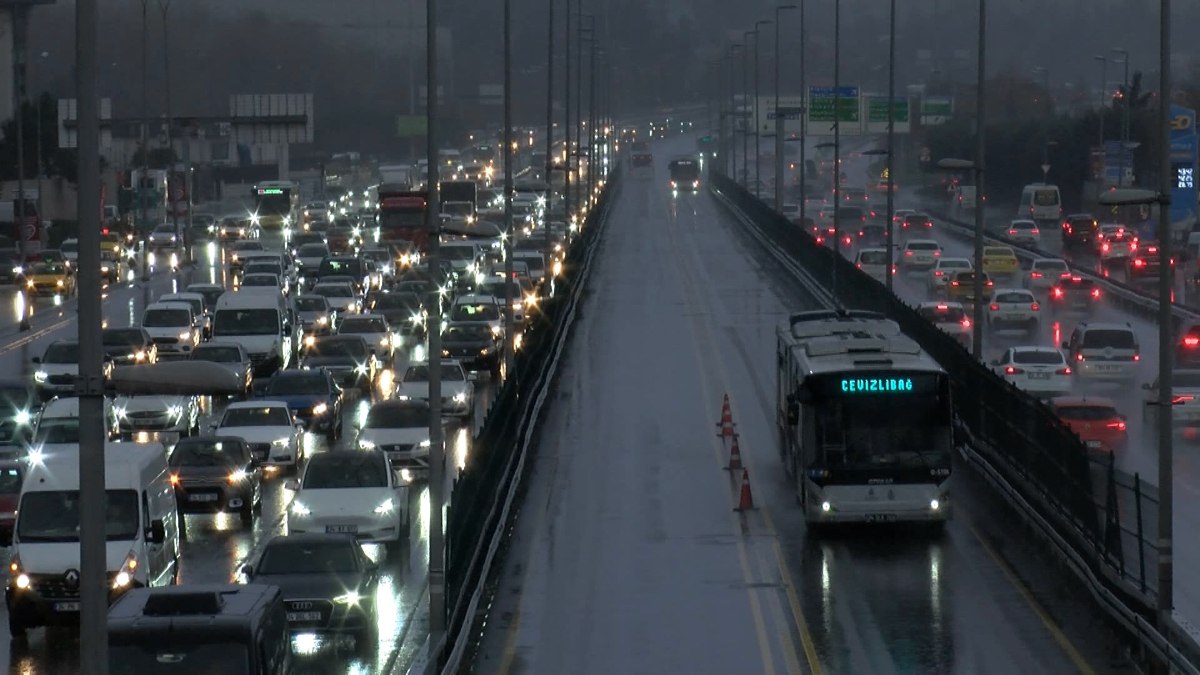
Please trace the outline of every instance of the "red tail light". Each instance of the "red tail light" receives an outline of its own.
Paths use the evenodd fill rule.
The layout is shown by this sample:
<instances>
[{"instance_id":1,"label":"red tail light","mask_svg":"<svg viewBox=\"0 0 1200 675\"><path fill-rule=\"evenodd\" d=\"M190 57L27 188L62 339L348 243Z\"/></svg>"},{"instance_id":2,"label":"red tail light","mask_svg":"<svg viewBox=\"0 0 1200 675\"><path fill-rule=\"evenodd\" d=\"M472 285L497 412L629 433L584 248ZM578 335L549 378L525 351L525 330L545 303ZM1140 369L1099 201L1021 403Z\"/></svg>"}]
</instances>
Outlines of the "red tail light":
<instances>
[{"instance_id":1,"label":"red tail light","mask_svg":"<svg viewBox=\"0 0 1200 675\"><path fill-rule=\"evenodd\" d=\"M933 276L938 277L944 276L944 272L941 270L936 270L933 272Z\"/></svg>"},{"instance_id":2,"label":"red tail light","mask_svg":"<svg viewBox=\"0 0 1200 675\"><path fill-rule=\"evenodd\" d=\"M862 269L862 264L860 263L856 263L856 268L861 269Z\"/></svg>"},{"instance_id":3,"label":"red tail light","mask_svg":"<svg viewBox=\"0 0 1200 675\"><path fill-rule=\"evenodd\" d=\"M941 251L940 250L936 250L933 252L933 256L936 257L940 257L941 253Z\"/></svg>"},{"instance_id":4,"label":"red tail light","mask_svg":"<svg viewBox=\"0 0 1200 675\"><path fill-rule=\"evenodd\" d=\"M1134 262L1134 266L1139 268L1144 267L1145 267L1146 263L1146 261L1142 259L1136 259Z\"/></svg>"},{"instance_id":5,"label":"red tail light","mask_svg":"<svg viewBox=\"0 0 1200 675\"><path fill-rule=\"evenodd\" d=\"M998 304L994 303L990 305L990 310L993 311L998 311L1000 308Z\"/></svg>"},{"instance_id":6,"label":"red tail light","mask_svg":"<svg viewBox=\"0 0 1200 675\"><path fill-rule=\"evenodd\" d=\"M1039 279L1043 278L1043 274L1040 272L1036 271L1032 271L1031 274L1031 278L1035 279Z\"/></svg>"},{"instance_id":7,"label":"red tail light","mask_svg":"<svg viewBox=\"0 0 1200 675\"><path fill-rule=\"evenodd\" d=\"M860 230L858 233L859 238L860 237L864 237L865 236L865 232Z\"/></svg>"},{"instance_id":8,"label":"red tail light","mask_svg":"<svg viewBox=\"0 0 1200 675\"><path fill-rule=\"evenodd\" d=\"M953 286L958 286L960 285L958 281L952 281L951 284Z\"/></svg>"},{"instance_id":9,"label":"red tail light","mask_svg":"<svg viewBox=\"0 0 1200 675\"><path fill-rule=\"evenodd\" d=\"M1060 299L1064 297L1064 290L1060 287L1055 287L1053 290L1053 296Z\"/></svg>"},{"instance_id":10,"label":"red tail light","mask_svg":"<svg viewBox=\"0 0 1200 675\"><path fill-rule=\"evenodd\" d=\"M1031 310L1035 312L1040 310L1040 305L1035 302L1031 304Z\"/></svg>"},{"instance_id":11,"label":"red tail light","mask_svg":"<svg viewBox=\"0 0 1200 675\"><path fill-rule=\"evenodd\" d=\"M939 304L935 306L938 311L947 311L949 308L947 304Z\"/></svg>"},{"instance_id":12,"label":"red tail light","mask_svg":"<svg viewBox=\"0 0 1200 675\"><path fill-rule=\"evenodd\" d=\"M933 222L931 220L927 220L926 222L925 220L925 227L930 230L933 226Z\"/></svg>"},{"instance_id":13,"label":"red tail light","mask_svg":"<svg viewBox=\"0 0 1200 675\"><path fill-rule=\"evenodd\" d=\"M1126 423L1123 421L1118 420L1118 421L1109 422L1105 425L1106 428L1124 432L1126 429Z\"/></svg>"},{"instance_id":14,"label":"red tail light","mask_svg":"<svg viewBox=\"0 0 1200 675\"><path fill-rule=\"evenodd\" d=\"M1031 230L1031 234L1035 236L1039 236L1041 231L1037 228L1033 228L1035 229Z\"/></svg>"},{"instance_id":15,"label":"red tail light","mask_svg":"<svg viewBox=\"0 0 1200 675\"><path fill-rule=\"evenodd\" d=\"M1071 368L1068 366L1056 370L1056 374L1061 375L1071 375L1072 373Z\"/></svg>"},{"instance_id":16,"label":"red tail light","mask_svg":"<svg viewBox=\"0 0 1200 675\"><path fill-rule=\"evenodd\" d=\"M1101 292L1099 288L1094 288L1091 293L1093 297L1093 298L1098 299L1101 297Z\"/></svg>"},{"instance_id":17,"label":"red tail light","mask_svg":"<svg viewBox=\"0 0 1200 675\"><path fill-rule=\"evenodd\" d=\"M1200 345L1200 337L1194 336L1185 336L1183 340L1184 346L1190 348L1195 348Z\"/></svg>"},{"instance_id":18,"label":"red tail light","mask_svg":"<svg viewBox=\"0 0 1200 675\"><path fill-rule=\"evenodd\" d=\"M1106 243L1102 245L1102 252L1107 252L1111 249L1108 243Z\"/></svg>"},{"instance_id":19,"label":"red tail light","mask_svg":"<svg viewBox=\"0 0 1200 675\"><path fill-rule=\"evenodd\" d=\"M1136 353L1133 356L1133 361L1136 362L1140 362L1140 354Z\"/></svg>"},{"instance_id":20,"label":"red tail light","mask_svg":"<svg viewBox=\"0 0 1200 675\"><path fill-rule=\"evenodd\" d=\"M1020 374L1024 373L1024 370L1020 368L1012 366L1007 366L1005 369L1005 374L1008 375Z\"/></svg>"},{"instance_id":21,"label":"red tail light","mask_svg":"<svg viewBox=\"0 0 1200 675\"><path fill-rule=\"evenodd\" d=\"M907 251L905 251L905 255L910 257L913 256L913 251L909 250Z\"/></svg>"},{"instance_id":22,"label":"red tail light","mask_svg":"<svg viewBox=\"0 0 1200 675\"><path fill-rule=\"evenodd\" d=\"M1082 353L1078 353L1076 356L1076 361L1081 362L1085 361L1085 357Z\"/></svg>"},{"instance_id":23,"label":"red tail light","mask_svg":"<svg viewBox=\"0 0 1200 675\"><path fill-rule=\"evenodd\" d=\"M1014 236L1017 234L1017 230L1015 229L1010 229L1008 232L1009 236Z\"/></svg>"},{"instance_id":24,"label":"red tail light","mask_svg":"<svg viewBox=\"0 0 1200 675\"><path fill-rule=\"evenodd\" d=\"M1173 405L1179 405L1186 402L1192 401L1196 398L1191 395L1177 395L1173 397L1172 402Z\"/></svg>"}]
</instances>

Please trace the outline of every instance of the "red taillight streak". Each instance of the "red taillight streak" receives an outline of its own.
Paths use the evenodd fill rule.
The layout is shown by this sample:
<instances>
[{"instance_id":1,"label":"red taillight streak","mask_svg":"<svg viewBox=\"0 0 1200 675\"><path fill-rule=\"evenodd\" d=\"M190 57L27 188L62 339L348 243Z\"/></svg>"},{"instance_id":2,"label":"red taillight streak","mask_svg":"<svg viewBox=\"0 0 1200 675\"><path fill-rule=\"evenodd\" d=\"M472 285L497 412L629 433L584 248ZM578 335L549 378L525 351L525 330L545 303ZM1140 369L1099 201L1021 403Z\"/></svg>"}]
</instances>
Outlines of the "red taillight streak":
<instances>
[{"instance_id":1,"label":"red taillight streak","mask_svg":"<svg viewBox=\"0 0 1200 675\"><path fill-rule=\"evenodd\" d=\"M1056 370L1056 374L1061 375L1071 375L1072 373L1071 369L1068 365L1067 367Z\"/></svg>"},{"instance_id":2,"label":"red taillight streak","mask_svg":"<svg viewBox=\"0 0 1200 675\"><path fill-rule=\"evenodd\" d=\"M1183 343L1186 347L1193 348L1200 346L1200 337L1192 336L1184 336Z\"/></svg>"},{"instance_id":3,"label":"red taillight streak","mask_svg":"<svg viewBox=\"0 0 1200 675\"><path fill-rule=\"evenodd\" d=\"M1036 303L1032 303L1030 307L1032 311L1036 311L1035 312L1040 310L1040 306L1039 304L1035 302Z\"/></svg>"},{"instance_id":4,"label":"red taillight streak","mask_svg":"<svg viewBox=\"0 0 1200 675\"><path fill-rule=\"evenodd\" d=\"M998 304L994 303L990 305L990 310L993 311L999 311L1000 308Z\"/></svg>"},{"instance_id":5,"label":"red taillight streak","mask_svg":"<svg viewBox=\"0 0 1200 675\"><path fill-rule=\"evenodd\" d=\"M1024 373L1023 369L1011 366L1005 367L1005 374L1009 375L1020 374Z\"/></svg>"},{"instance_id":6,"label":"red taillight streak","mask_svg":"<svg viewBox=\"0 0 1200 675\"><path fill-rule=\"evenodd\" d=\"M1105 424L1106 428L1115 430L1120 431L1126 431L1126 423L1123 421L1115 421Z\"/></svg>"}]
</instances>

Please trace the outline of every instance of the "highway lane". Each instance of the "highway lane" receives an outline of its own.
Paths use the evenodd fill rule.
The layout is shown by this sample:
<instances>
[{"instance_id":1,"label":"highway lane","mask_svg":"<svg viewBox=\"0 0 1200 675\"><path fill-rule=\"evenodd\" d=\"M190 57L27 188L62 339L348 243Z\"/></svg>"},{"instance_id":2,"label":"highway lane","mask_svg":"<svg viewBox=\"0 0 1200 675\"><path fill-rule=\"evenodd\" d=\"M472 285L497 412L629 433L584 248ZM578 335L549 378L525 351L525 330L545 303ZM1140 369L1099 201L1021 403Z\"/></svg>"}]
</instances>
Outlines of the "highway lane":
<instances>
[{"instance_id":1,"label":"highway lane","mask_svg":"<svg viewBox=\"0 0 1200 675\"><path fill-rule=\"evenodd\" d=\"M429 494L425 485L419 485L410 491L411 534L407 545L395 560L384 559L379 604L379 641L370 658L361 659L347 654L348 640L322 640L300 635L293 643L301 673L384 673L409 663L427 631L427 569ZM284 513L292 495L276 480L267 483L262 514L249 531L234 518L223 516L187 516L188 537L182 548L180 583L225 582L233 580L243 563L254 558L271 536L285 532ZM176 275L157 273L145 287L138 283L111 289L104 303L104 317L110 327L137 324L144 303L193 281L228 282L223 254L217 249L213 258ZM76 631L72 629L32 630L27 645L11 644L5 631L0 629L0 661L7 659L11 672L54 675L78 672ZM51 328L29 341L0 346L0 368L14 376L31 377L30 357L39 354L51 340L75 338L77 329L72 303L65 304L60 316L47 314ZM477 385L476 416L469 425L455 425L447 439L447 488L469 457L472 433L479 429L495 388L486 379ZM350 447L356 426L364 418L370 400L355 397L344 408L344 434L337 447ZM396 356L394 371L404 368L417 346L409 344ZM305 441L310 452L323 452L328 446L323 438L308 434ZM384 558L382 549L370 548L369 553ZM8 621L0 608L0 628ZM387 395L376 391L375 399Z\"/></svg>"},{"instance_id":2,"label":"highway lane","mask_svg":"<svg viewBox=\"0 0 1200 675\"><path fill-rule=\"evenodd\" d=\"M928 672L1027 673L1109 672L1085 630L1094 610L1083 604L1059 602L1040 578L1047 562L1024 558L1028 542L1007 536L1002 512L966 474L956 491L957 515L942 537L906 528L852 530L831 537L809 537L778 458L774 422L774 330L778 319L810 302L705 194L671 199L665 187L665 157L692 150L684 140L655 145L655 172L630 175L615 206L587 303L550 413L474 665L476 673L613 672ZM733 516L737 485L724 470L728 452L713 435L723 393L729 394L758 510ZM1022 565L1020 582L1005 558ZM995 541L1005 542L1004 558L995 552Z\"/></svg>"}]
</instances>

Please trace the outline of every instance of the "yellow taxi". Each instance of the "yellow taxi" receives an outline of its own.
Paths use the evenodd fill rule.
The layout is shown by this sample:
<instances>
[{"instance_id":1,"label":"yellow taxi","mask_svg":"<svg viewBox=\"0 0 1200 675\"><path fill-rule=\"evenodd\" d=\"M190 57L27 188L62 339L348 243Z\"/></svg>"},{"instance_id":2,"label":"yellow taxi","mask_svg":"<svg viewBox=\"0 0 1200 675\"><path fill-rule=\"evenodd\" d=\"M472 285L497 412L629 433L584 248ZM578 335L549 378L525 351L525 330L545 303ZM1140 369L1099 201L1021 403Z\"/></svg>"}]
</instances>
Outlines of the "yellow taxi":
<instances>
[{"instance_id":1,"label":"yellow taxi","mask_svg":"<svg viewBox=\"0 0 1200 675\"><path fill-rule=\"evenodd\" d=\"M100 248L102 252L107 252L112 254L114 258L119 259L122 253L124 241L122 236L105 228L100 235Z\"/></svg>"},{"instance_id":2,"label":"yellow taxi","mask_svg":"<svg viewBox=\"0 0 1200 675\"><path fill-rule=\"evenodd\" d=\"M25 281L26 291L32 295L39 296L56 296L69 297L75 293L75 277L71 268L63 261L50 261L42 260L33 262L26 266L25 273Z\"/></svg>"},{"instance_id":3,"label":"yellow taxi","mask_svg":"<svg viewBox=\"0 0 1200 675\"><path fill-rule=\"evenodd\" d=\"M984 246L982 253L982 270L990 276L1013 275L1020 272L1020 266L1019 261L1013 249L1007 246Z\"/></svg>"},{"instance_id":4,"label":"yellow taxi","mask_svg":"<svg viewBox=\"0 0 1200 675\"><path fill-rule=\"evenodd\" d=\"M961 270L952 273L946 287L947 300L951 302L960 302L966 305L973 305L974 295L975 272L971 270ZM984 297L989 297L994 287L994 282L985 271L983 278Z\"/></svg>"}]
</instances>

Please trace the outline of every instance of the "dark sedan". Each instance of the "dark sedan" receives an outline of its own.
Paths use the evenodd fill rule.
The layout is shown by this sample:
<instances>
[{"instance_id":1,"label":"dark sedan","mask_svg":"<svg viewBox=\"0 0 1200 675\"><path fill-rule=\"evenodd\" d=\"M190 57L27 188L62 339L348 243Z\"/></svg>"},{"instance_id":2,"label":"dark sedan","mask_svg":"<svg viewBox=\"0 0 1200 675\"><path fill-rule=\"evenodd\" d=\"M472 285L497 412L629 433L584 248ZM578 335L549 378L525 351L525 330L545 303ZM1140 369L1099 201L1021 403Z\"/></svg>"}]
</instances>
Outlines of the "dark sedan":
<instances>
[{"instance_id":1,"label":"dark sedan","mask_svg":"<svg viewBox=\"0 0 1200 675\"><path fill-rule=\"evenodd\" d=\"M261 511L261 485L262 477L258 459L254 458L247 443L239 437L210 436L180 439L169 456L170 481L175 491L179 513L237 513L244 526L252 526L254 517Z\"/></svg>"},{"instance_id":2,"label":"dark sedan","mask_svg":"<svg viewBox=\"0 0 1200 675\"><path fill-rule=\"evenodd\" d=\"M298 534L274 537L267 545L256 564L244 566L241 571L249 582L279 587L283 594L289 630L297 632L351 633L355 636L356 648L360 653L368 653L374 649L376 640L376 595L379 577L377 568L352 535L326 534Z\"/></svg>"},{"instance_id":3,"label":"dark sedan","mask_svg":"<svg viewBox=\"0 0 1200 675\"><path fill-rule=\"evenodd\" d=\"M493 333L489 324L485 322L451 322L443 333L442 340L442 357L460 360L465 369L473 371L489 370L494 373L499 370L502 347L500 339Z\"/></svg>"},{"instance_id":4,"label":"dark sedan","mask_svg":"<svg viewBox=\"0 0 1200 675\"><path fill-rule=\"evenodd\" d=\"M106 358L112 362L114 366L141 365L157 362L157 347L145 329L136 326L128 328L107 328L102 330L102 344Z\"/></svg>"},{"instance_id":5,"label":"dark sedan","mask_svg":"<svg viewBox=\"0 0 1200 675\"><path fill-rule=\"evenodd\" d=\"M374 384L378 364L365 339L358 335L330 335L315 337L311 344L307 344L301 363L301 369L327 369L339 386L357 388L369 394Z\"/></svg>"},{"instance_id":6,"label":"dark sedan","mask_svg":"<svg viewBox=\"0 0 1200 675\"><path fill-rule=\"evenodd\" d=\"M371 308L371 313L383 315L394 330L406 337L423 337L426 319L424 307L419 295L411 292L386 292L377 295Z\"/></svg>"},{"instance_id":7,"label":"dark sedan","mask_svg":"<svg viewBox=\"0 0 1200 675\"><path fill-rule=\"evenodd\" d=\"M331 443L340 438L342 431L342 391L328 369L321 367L307 369L280 371L272 377L261 393L263 398L286 402L295 417L311 432L324 432Z\"/></svg>"}]
</instances>

